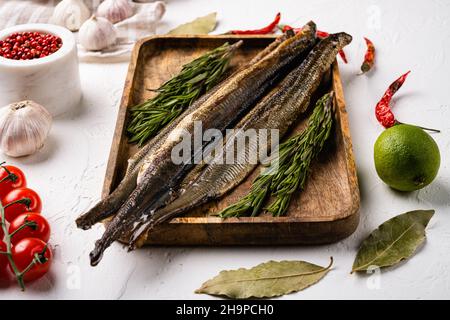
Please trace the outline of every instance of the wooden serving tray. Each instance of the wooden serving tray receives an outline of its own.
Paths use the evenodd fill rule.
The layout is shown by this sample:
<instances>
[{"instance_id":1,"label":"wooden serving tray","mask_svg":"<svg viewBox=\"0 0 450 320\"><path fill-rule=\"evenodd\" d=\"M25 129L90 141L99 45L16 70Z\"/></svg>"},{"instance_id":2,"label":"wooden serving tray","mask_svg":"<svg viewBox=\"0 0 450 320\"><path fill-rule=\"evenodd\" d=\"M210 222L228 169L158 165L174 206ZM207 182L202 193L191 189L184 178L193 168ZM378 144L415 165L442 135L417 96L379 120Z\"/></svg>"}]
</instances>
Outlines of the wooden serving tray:
<instances>
[{"instance_id":1,"label":"wooden serving tray","mask_svg":"<svg viewBox=\"0 0 450 320\"><path fill-rule=\"evenodd\" d=\"M343 92L337 62L332 67L330 84L336 95L336 116L335 134L313 166L306 188L293 199L287 216L279 217L264 215L257 217L230 218L225 220L209 215L232 203L247 193L259 170L255 170L243 183L219 201L214 201L159 226L152 231L147 243L167 245L264 245L287 244L313 244L334 242L349 236L357 227L359 220L359 191ZM227 41L231 43L243 38L244 43L232 59L234 67L250 59L273 40L274 36L158 36L145 39L137 43L134 49L121 103L107 170L102 196L108 195L118 184L125 172L128 158L136 152L137 148L128 144L125 132L127 120L128 108L144 101L154 94L147 89L156 88L179 72L182 65ZM307 117L306 115L292 132L297 132L303 128Z\"/></svg>"}]
</instances>

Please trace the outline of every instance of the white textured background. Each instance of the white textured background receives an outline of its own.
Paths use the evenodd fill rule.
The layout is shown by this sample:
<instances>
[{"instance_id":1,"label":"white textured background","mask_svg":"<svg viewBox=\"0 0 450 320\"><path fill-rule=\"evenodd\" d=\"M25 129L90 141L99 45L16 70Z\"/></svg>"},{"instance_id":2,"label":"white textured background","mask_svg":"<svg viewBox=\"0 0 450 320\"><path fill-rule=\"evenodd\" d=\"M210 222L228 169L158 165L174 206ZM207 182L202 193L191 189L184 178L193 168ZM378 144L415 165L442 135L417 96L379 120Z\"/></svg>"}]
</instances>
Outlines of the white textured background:
<instances>
[{"instance_id":1,"label":"white textured background","mask_svg":"<svg viewBox=\"0 0 450 320\"><path fill-rule=\"evenodd\" d=\"M286 299L366 299L406 298L411 299L450 298L450 170L448 162L450 146L450 107L448 74L450 70L450 1L273 1L210 1L168 0L168 12L158 33L163 33L178 24L217 10L220 23L216 32L258 27L271 20L276 12L282 12L282 22L298 26L313 18L320 29L332 32L345 31L354 36L353 43L345 49L350 63L341 67L361 190L361 222L356 232L346 240L332 245L304 247L226 248L187 248L165 247L149 248L128 254L117 243L111 247L98 267L90 268L87 255L104 227L99 226L88 232L77 230L73 220L99 200L118 108L128 63L108 64L81 64L81 76L84 98L81 108L71 116L55 122L49 142L37 155L24 159L6 159L9 163L20 166L26 173L30 186L38 191L43 198L45 215L53 227L51 242L55 248L55 260L50 276L28 286L26 293L21 293L15 285L0 289L0 299L64 299L130 299L187 299L210 298L192 293L204 281L223 269L250 267L267 260L300 259L326 266L331 255L335 258L334 268L321 282L305 291L285 296ZM374 106L390 82L409 69L413 71L395 99L395 113L401 121L441 129L442 133L433 135L440 147L442 162L438 177L432 185L418 192L399 194L386 187L377 177L373 163L373 144L382 130L373 113ZM349 274L358 244L380 223L397 214L417 208L433 208L437 211L428 228L428 239L424 247L412 259L398 267L370 277ZM368 75L356 77L365 49L363 35L372 39L377 49L376 69Z\"/></svg>"}]
</instances>

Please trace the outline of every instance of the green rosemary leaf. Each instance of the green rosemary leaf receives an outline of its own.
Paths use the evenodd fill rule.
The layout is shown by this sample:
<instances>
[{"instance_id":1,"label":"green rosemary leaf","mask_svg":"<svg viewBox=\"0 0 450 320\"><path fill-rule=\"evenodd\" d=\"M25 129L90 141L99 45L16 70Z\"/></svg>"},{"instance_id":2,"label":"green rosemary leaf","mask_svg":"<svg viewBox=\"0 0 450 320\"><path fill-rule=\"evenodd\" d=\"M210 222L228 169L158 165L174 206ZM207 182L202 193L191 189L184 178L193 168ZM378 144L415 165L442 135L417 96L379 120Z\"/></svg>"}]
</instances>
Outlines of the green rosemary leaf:
<instances>
[{"instance_id":1,"label":"green rosemary leaf","mask_svg":"<svg viewBox=\"0 0 450 320\"><path fill-rule=\"evenodd\" d=\"M180 73L162 85L160 88L150 90L158 93L156 96L142 103L131 108L130 115L130 119L127 128L130 143L137 143L141 146L150 138L157 134L162 128L180 115L189 106L202 95L222 80L227 69L232 55L239 45L230 45L226 42L225 44L184 65Z\"/></svg>"},{"instance_id":2,"label":"green rosemary leaf","mask_svg":"<svg viewBox=\"0 0 450 320\"><path fill-rule=\"evenodd\" d=\"M187 81L188 84L194 84L201 81L205 79L208 75L205 71L204 73L199 74L193 78Z\"/></svg>"},{"instance_id":3,"label":"green rosemary leaf","mask_svg":"<svg viewBox=\"0 0 450 320\"><path fill-rule=\"evenodd\" d=\"M218 215L224 218L244 216L246 215L257 216L261 211L263 203L270 194L276 199L265 209L274 216L282 216L287 212L292 196L298 190L304 188L312 161L317 157L331 133L333 120L332 109L334 98L333 93L325 95L317 102L313 112L308 121L308 124L305 130L299 134L290 138L279 146L279 150L278 159L263 173L258 176L253 183L250 192L236 203L224 209Z\"/></svg>"}]
</instances>

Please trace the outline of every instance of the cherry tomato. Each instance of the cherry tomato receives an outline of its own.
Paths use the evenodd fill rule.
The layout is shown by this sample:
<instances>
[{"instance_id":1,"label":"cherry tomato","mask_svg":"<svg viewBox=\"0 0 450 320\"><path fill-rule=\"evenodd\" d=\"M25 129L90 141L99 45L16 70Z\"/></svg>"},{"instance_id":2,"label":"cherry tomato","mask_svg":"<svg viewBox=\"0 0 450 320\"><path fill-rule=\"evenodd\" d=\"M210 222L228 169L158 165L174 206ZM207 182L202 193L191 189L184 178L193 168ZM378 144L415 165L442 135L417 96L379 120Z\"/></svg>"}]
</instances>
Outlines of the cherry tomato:
<instances>
[{"instance_id":1,"label":"cherry tomato","mask_svg":"<svg viewBox=\"0 0 450 320\"><path fill-rule=\"evenodd\" d=\"M11 191L2 199L2 203L5 208L5 217L8 222L10 222L18 216L23 213L28 211L33 212L41 212L42 206L41 200L38 194L34 190L27 188L19 188ZM23 203L17 201L23 201L29 199L29 206Z\"/></svg>"},{"instance_id":2,"label":"cherry tomato","mask_svg":"<svg viewBox=\"0 0 450 320\"><path fill-rule=\"evenodd\" d=\"M7 273L8 258L7 257L5 254L0 254L0 278L5 278ZM2 252L6 252L7 250L6 244L2 241L0 241L0 251Z\"/></svg>"},{"instance_id":3,"label":"cherry tomato","mask_svg":"<svg viewBox=\"0 0 450 320\"><path fill-rule=\"evenodd\" d=\"M9 233L10 235L17 230L27 222L34 222L36 226L27 226L22 229L16 233L11 237L11 243L14 244L25 238L37 238L45 242L48 242L50 235L50 227L48 222L43 216L38 213L27 212L20 215L12 221L9 227Z\"/></svg>"},{"instance_id":4,"label":"cherry tomato","mask_svg":"<svg viewBox=\"0 0 450 320\"><path fill-rule=\"evenodd\" d=\"M26 179L24 174L18 167L7 165L9 166L0 166L0 199L2 198L12 190L18 188L26 187Z\"/></svg>"},{"instance_id":5,"label":"cherry tomato","mask_svg":"<svg viewBox=\"0 0 450 320\"><path fill-rule=\"evenodd\" d=\"M27 282L35 280L41 277L47 273L51 265L52 259L52 252L49 245L39 239L35 238L26 238L21 240L13 246L12 251L12 257L20 273L21 272L28 267L35 257L36 254L39 258L42 263L36 263L29 271L25 273L23 279Z\"/></svg>"}]
</instances>

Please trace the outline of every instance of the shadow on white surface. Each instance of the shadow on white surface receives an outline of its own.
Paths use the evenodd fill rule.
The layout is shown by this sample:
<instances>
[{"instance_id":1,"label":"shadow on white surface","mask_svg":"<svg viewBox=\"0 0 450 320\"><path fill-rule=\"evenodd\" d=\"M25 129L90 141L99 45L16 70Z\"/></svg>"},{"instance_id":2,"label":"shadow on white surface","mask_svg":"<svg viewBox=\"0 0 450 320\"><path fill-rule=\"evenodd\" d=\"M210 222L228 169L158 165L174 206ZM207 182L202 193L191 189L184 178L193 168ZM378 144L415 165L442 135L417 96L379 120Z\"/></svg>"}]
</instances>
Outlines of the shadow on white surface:
<instances>
[{"instance_id":1,"label":"shadow on white surface","mask_svg":"<svg viewBox=\"0 0 450 320\"><path fill-rule=\"evenodd\" d=\"M447 184L446 186L441 180L437 179L424 189L418 191L417 197L419 201L427 202L434 206L450 206L450 191Z\"/></svg>"},{"instance_id":2,"label":"shadow on white surface","mask_svg":"<svg viewBox=\"0 0 450 320\"><path fill-rule=\"evenodd\" d=\"M57 117L55 117L54 121L67 121L78 120L78 118L82 118L83 114L84 116L88 109L88 101L84 95L83 95L79 104L78 107L61 115Z\"/></svg>"},{"instance_id":3,"label":"shadow on white surface","mask_svg":"<svg viewBox=\"0 0 450 320\"><path fill-rule=\"evenodd\" d=\"M14 158L8 157L8 162L12 162L17 163L24 165L30 165L35 164L42 163L53 157L56 152L58 148L58 142L56 137L50 132L49 136L45 142L43 147L35 153L31 155L23 157L18 158Z\"/></svg>"}]
</instances>

